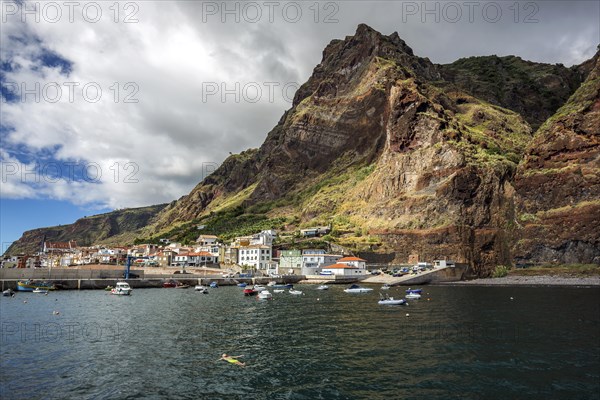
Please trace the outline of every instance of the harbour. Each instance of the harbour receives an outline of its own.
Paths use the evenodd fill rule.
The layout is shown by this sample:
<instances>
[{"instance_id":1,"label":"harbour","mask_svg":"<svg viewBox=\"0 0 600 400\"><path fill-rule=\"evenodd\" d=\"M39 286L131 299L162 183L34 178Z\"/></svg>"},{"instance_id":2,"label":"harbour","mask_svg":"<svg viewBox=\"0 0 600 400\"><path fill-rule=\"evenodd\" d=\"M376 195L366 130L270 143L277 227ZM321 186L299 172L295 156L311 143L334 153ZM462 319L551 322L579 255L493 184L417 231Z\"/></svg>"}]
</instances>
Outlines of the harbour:
<instances>
[{"instance_id":1,"label":"harbour","mask_svg":"<svg viewBox=\"0 0 600 400\"><path fill-rule=\"evenodd\" d=\"M134 289L131 296L112 296L100 290L54 291L46 295L24 293L0 300L0 317L2 328L0 397L15 399L67 398L162 397L187 399L240 398L274 399L335 398L475 399L504 397L513 399L550 398L556 399L597 398L599 391L598 333L600 329L599 288L558 288L451 286L424 286L420 300L408 300L408 306L378 305L378 285L367 285L375 290L357 294L343 293L343 285L334 285L324 292L312 285L296 284L300 297L281 292L268 301L244 296L240 287L228 286L211 289L208 297L193 290ZM218 360L222 353L243 355L244 369ZM392 287L386 291L396 298L404 298L405 287Z\"/></svg>"}]
</instances>

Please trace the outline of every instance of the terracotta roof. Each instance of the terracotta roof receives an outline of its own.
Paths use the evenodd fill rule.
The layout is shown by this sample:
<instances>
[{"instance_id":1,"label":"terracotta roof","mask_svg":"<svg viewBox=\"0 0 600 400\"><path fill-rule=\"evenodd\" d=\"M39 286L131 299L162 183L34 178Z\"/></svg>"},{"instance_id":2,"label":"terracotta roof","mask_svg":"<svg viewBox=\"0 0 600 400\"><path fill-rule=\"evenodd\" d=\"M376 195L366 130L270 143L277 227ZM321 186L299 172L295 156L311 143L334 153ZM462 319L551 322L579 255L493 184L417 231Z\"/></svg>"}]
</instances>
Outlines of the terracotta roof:
<instances>
[{"instance_id":1,"label":"terracotta roof","mask_svg":"<svg viewBox=\"0 0 600 400\"><path fill-rule=\"evenodd\" d=\"M202 251L198 252L191 252L187 255L192 256L207 256L212 257L212 254L208 252Z\"/></svg>"},{"instance_id":2,"label":"terracotta roof","mask_svg":"<svg viewBox=\"0 0 600 400\"><path fill-rule=\"evenodd\" d=\"M354 261L366 261L366 260L356 257L344 257L337 261L343 262Z\"/></svg>"}]
</instances>

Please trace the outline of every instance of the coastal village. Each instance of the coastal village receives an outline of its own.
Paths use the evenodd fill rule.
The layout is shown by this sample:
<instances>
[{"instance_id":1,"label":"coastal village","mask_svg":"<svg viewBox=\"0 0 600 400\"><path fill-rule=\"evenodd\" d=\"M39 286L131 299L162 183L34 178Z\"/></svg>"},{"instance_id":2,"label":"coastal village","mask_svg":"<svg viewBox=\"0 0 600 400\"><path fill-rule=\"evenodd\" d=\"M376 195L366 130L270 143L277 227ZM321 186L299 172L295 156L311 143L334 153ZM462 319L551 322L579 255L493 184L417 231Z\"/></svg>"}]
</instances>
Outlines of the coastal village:
<instances>
[{"instance_id":1,"label":"coastal village","mask_svg":"<svg viewBox=\"0 0 600 400\"><path fill-rule=\"evenodd\" d=\"M43 241L39 252L32 254L24 254L3 257L0 268L76 268L91 265L125 265L129 257L132 267L172 269L179 273L200 268L221 269L223 277L234 277L234 275L276 277L284 275L359 277L380 272L375 269L368 270L367 260L354 256L342 248L339 254L331 254L327 250L317 248L293 249L273 248L278 233L274 230L263 230L252 235L237 237L229 243L223 243L217 235L199 234L194 243L185 245L166 238L160 239L160 245L151 243L128 246L79 246L75 241L61 242ZM325 226L299 230L298 236L305 239L314 238L327 234L330 228ZM409 261L418 270L432 267L433 263L419 262L417 255ZM436 260L434 266L451 265L452 261Z\"/></svg>"}]
</instances>

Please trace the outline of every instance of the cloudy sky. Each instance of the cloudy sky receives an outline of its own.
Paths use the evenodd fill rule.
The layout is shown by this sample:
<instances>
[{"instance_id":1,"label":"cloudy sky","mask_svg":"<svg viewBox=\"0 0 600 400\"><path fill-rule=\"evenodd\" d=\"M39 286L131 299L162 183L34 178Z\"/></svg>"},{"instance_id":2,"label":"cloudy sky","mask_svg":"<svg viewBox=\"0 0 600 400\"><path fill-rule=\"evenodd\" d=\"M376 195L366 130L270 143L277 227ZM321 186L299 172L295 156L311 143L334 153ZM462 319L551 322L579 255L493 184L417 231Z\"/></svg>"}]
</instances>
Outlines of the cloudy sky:
<instances>
[{"instance_id":1,"label":"cloudy sky","mask_svg":"<svg viewBox=\"0 0 600 400\"><path fill-rule=\"evenodd\" d=\"M442 64L470 55L517 55L532 61L573 65L592 57L600 40L600 8L597 1L552 1L436 2L386 1L258 2L166 1L26 2L1 0L0 65L1 94L0 159L2 164L1 215L1 239L4 249L26 229L69 223L82 216L115 209L168 202L183 196L230 154L260 145L284 111L290 107L295 89L309 77L329 40L352 35L361 21L386 34L397 31L417 54Z\"/></svg>"}]
</instances>

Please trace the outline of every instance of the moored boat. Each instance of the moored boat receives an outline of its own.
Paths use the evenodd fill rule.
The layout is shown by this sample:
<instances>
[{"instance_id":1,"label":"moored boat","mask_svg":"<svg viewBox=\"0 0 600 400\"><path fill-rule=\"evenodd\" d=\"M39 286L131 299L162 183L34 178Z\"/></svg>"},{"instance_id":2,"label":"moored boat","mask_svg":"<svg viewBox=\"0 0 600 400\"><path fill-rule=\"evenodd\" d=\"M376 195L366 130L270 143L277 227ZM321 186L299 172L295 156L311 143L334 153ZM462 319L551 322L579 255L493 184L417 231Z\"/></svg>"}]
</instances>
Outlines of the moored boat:
<instances>
[{"instance_id":1,"label":"moored boat","mask_svg":"<svg viewBox=\"0 0 600 400\"><path fill-rule=\"evenodd\" d=\"M237 286L239 287L244 288L248 285L245 283L238 283Z\"/></svg>"},{"instance_id":2,"label":"moored boat","mask_svg":"<svg viewBox=\"0 0 600 400\"><path fill-rule=\"evenodd\" d=\"M171 280L167 281L162 284L163 288L175 288L177 286L177 282L174 280Z\"/></svg>"},{"instance_id":3,"label":"moored boat","mask_svg":"<svg viewBox=\"0 0 600 400\"><path fill-rule=\"evenodd\" d=\"M118 295L130 295L132 290L130 286L127 282L117 282L116 287L111 290L111 294Z\"/></svg>"},{"instance_id":4,"label":"moored boat","mask_svg":"<svg viewBox=\"0 0 600 400\"><path fill-rule=\"evenodd\" d=\"M17 281L17 291L21 291L32 292L38 288L46 290L55 290L56 288L52 283L46 282L39 282L32 280L28 280L24 281Z\"/></svg>"},{"instance_id":5,"label":"moored boat","mask_svg":"<svg viewBox=\"0 0 600 400\"><path fill-rule=\"evenodd\" d=\"M387 284L385 284L380 288L383 290L388 290L392 287L390 285L386 283Z\"/></svg>"},{"instance_id":6,"label":"moored boat","mask_svg":"<svg viewBox=\"0 0 600 400\"><path fill-rule=\"evenodd\" d=\"M286 290L282 289L274 289L273 292L276 293L282 293Z\"/></svg>"},{"instance_id":7,"label":"moored boat","mask_svg":"<svg viewBox=\"0 0 600 400\"><path fill-rule=\"evenodd\" d=\"M289 292L289 294L294 295L302 295L303 293L303 292L298 290L290 289Z\"/></svg>"},{"instance_id":8,"label":"moored boat","mask_svg":"<svg viewBox=\"0 0 600 400\"><path fill-rule=\"evenodd\" d=\"M46 294L48 293L48 290L47 289L37 288L33 290L33 293Z\"/></svg>"},{"instance_id":9,"label":"moored boat","mask_svg":"<svg viewBox=\"0 0 600 400\"><path fill-rule=\"evenodd\" d=\"M209 286L212 288L217 288L219 287L217 282L216 281L212 281L214 282L211 282Z\"/></svg>"},{"instance_id":10,"label":"moored boat","mask_svg":"<svg viewBox=\"0 0 600 400\"><path fill-rule=\"evenodd\" d=\"M327 285L321 285L317 287L317 290L328 290L329 288L329 286Z\"/></svg>"},{"instance_id":11,"label":"moored boat","mask_svg":"<svg viewBox=\"0 0 600 400\"><path fill-rule=\"evenodd\" d=\"M418 293L412 292L405 294L405 298L410 299L420 299L421 297L422 296Z\"/></svg>"},{"instance_id":12,"label":"moored boat","mask_svg":"<svg viewBox=\"0 0 600 400\"><path fill-rule=\"evenodd\" d=\"M202 293L203 294L207 294L209 293L208 288L202 285L197 285L194 287L195 291L198 291Z\"/></svg>"},{"instance_id":13,"label":"moored boat","mask_svg":"<svg viewBox=\"0 0 600 400\"><path fill-rule=\"evenodd\" d=\"M15 292L11 289L10 288L5 290L2 293L2 295L6 297L10 297L15 295Z\"/></svg>"},{"instance_id":14,"label":"moored boat","mask_svg":"<svg viewBox=\"0 0 600 400\"><path fill-rule=\"evenodd\" d=\"M380 299L377 304L384 305L402 305L409 304L403 299L395 299L386 294L387 295L382 295L380 292Z\"/></svg>"},{"instance_id":15,"label":"moored boat","mask_svg":"<svg viewBox=\"0 0 600 400\"><path fill-rule=\"evenodd\" d=\"M250 288L247 287L243 289L244 296L253 296L257 294L258 293L255 289L250 287Z\"/></svg>"},{"instance_id":16,"label":"moored boat","mask_svg":"<svg viewBox=\"0 0 600 400\"><path fill-rule=\"evenodd\" d=\"M346 289L344 289L344 292L349 293L367 293L373 291L373 289L371 288L367 288L360 286L356 284L354 284L352 285Z\"/></svg>"},{"instance_id":17,"label":"moored boat","mask_svg":"<svg viewBox=\"0 0 600 400\"><path fill-rule=\"evenodd\" d=\"M406 293L416 293L420 294L422 293L422 289L418 288L420 289L412 289L410 288L406 290Z\"/></svg>"},{"instance_id":18,"label":"moored boat","mask_svg":"<svg viewBox=\"0 0 600 400\"><path fill-rule=\"evenodd\" d=\"M267 290L263 290L259 293L258 294L258 298L261 299L270 299L272 298L272 294Z\"/></svg>"},{"instance_id":19,"label":"moored boat","mask_svg":"<svg viewBox=\"0 0 600 400\"><path fill-rule=\"evenodd\" d=\"M393 297L389 297L391 298L383 299L378 301L378 304L383 305L402 305L407 304L406 300L402 299L394 299Z\"/></svg>"}]
</instances>

